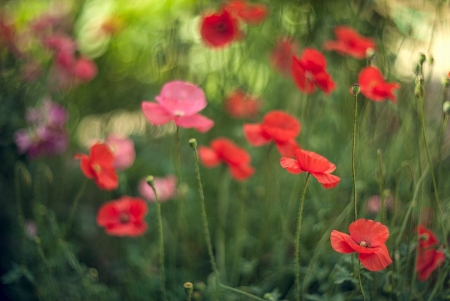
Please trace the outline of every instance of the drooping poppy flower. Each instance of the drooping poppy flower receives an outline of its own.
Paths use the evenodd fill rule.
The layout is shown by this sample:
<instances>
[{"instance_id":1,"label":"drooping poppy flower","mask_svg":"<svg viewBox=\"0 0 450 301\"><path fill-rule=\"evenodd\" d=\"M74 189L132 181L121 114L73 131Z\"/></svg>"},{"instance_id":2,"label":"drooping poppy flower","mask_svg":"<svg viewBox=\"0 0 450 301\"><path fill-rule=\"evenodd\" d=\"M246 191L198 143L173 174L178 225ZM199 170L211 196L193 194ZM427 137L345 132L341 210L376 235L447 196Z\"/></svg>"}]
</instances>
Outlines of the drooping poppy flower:
<instances>
[{"instance_id":1,"label":"drooping poppy flower","mask_svg":"<svg viewBox=\"0 0 450 301\"><path fill-rule=\"evenodd\" d=\"M218 166L221 163L228 165L230 172L233 178L240 181L245 180L252 176L254 172L254 168L250 165L251 157L245 150L239 147L230 140L226 138L218 138L213 140L210 147L199 146L199 158L204 166L210 168Z\"/></svg>"},{"instance_id":2,"label":"drooping poppy flower","mask_svg":"<svg viewBox=\"0 0 450 301\"><path fill-rule=\"evenodd\" d=\"M340 182L340 178L336 176L331 174L336 168L334 164L330 162L324 157L317 154L313 152L300 149L295 149L295 159L284 157L281 158L280 161L281 166L289 172L293 174L298 174L303 172L307 172L317 179L318 181L324 188L329 189L334 187Z\"/></svg>"},{"instance_id":3,"label":"drooping poppy flower","mask_svg":"<svg viewBox=\"0 0 450 301\"><path fill-rule=\"evenodd\" d=\"M439 267L445 260L445 256L444 251L440 250L439 243L436 237L432 231L428 229L421 225L419 225L415 232L418 232L419 239L417 248L418 256L417 254L416 270L418 274L418 279L423 282L427 280L433 271Z\"/></svg>"},{"instance_id":4,"label":"drooping poppy flower","mask_svg":"<svg viewBox=\"0 0 450 301\"><path fill-rule=\"evenodd\" d=\"M335 88L335 84L331 77L326 70L326 61L324 56L318 51L312 48L305 48L301 56L302 57L294 56L291 65L291 74L295 84L301 91L307 94L313 93L316 87L320 89L327 94L330 94Z\"/></svg>"},{"instance_id":5,"label":"drooping poppy flower","mask_svg":"<svg viewBox=\"0 0 450 301\"><path fill-rule=\"evenodd\" d=\"M294 40L287 38L282 38L277 41L275 47L272 51L269 58L271 66L280 73L285 76L290 76L292 61L293 57L297 51L298 47Z\"/></svg>"},{"instance_id":6,"label":"drooping poppy flower","mask_svg":"<svg viewBox=\"0 0 450 301\"><path fill-rule=\"evenodd\" d=\"M118 199L108 202L102 205L97 212L97 223L100 227L104 227L107 234L117 236L128 236L135 237L144 234L147 229L147 224L144 219L144 218L148 211L148 204L143 199L136 197L124 196Z\"/></svg>"},{"instance_id":7,"label":"drooping poppy flower","mask_svg":"<svg viewBox=\"0 0 450 301\"><path fill-rule=\"evenodd\" d=\"M100 189L109 190L115 190L118 186L118 177L114 168L114 155L108 146L105 144L98 143L93 145L90 149L90 155L80 154L75 154L75 159L81 159L81 169L83 173L86 177L90 179L94 179L95 182Z\"/></svg>"},{"instance_id":8,"label":"drooping poppy flower","mask_svg":"<svg viewBox=\"0 0 450 301\"><path fill-rule=\"evenodd\" d=\"M204 16L202 20L200 30L201 36L206 45L214 48L218 48L223 47L228 45L237 39L241 37L238 20L231 14L227 10L223 10L218 12Z\"/></svg>"},{"instance_id":9,"label":"drooping poppy flower","mask_svg":"<svg viewBox=\"0 0 450 301\"><path fill-rule=\"evenodd\" d=\"M176 195L176 191L177 181L176 177L172 175L162 178L154 177L154 185L157 192L159 201L162 202L172 199ZM153 190L147 182L145 177L139 181L138 188L140 195L144 198L149 201L155 202L156 200Z\"/></svg>"},{"instance_id":10,"label":"drooping poppy flower","mask_svg":"<svg viewBox=\"0 0 450 301\"><path fill-rule=\"evenodd\" d=\"M231 117L239 119L242 118L252 118L256 116L259 110L260 104L260 100L254 96L246 94L246 93L238 88L230 93L227 97L225 101L225 108L227 112Z\"/></svg>"},{"instance_id":11,"label":"drooping poppy flower","mask_svg":"<svg viewBox=\"0 0 450 301\"><path fill-rule=\"evenodd\" d=\"M281 155L294 157L295 151L299 147L295 139L300 132L301 126L299 121L294 117L282 111L275 110L266 114L263 119L263 122L259 124L244 124L244 134L251 145L256 146L262 146L272 141L276 143L277 148Z\"/></svg>"},{"instance_id":12,"label":"drooping poppy flower","mask_svg":"<svg viewBox=\"0 0 450 301\"><path fill-rule=\"evenodd\" d=\"M136 156L135 151L133 140L129 138L125 137L121 137L114 135L109 135L105 142L110 148L113 153L115 158L114 165L117 170L123 170L127 169L133 165Z\"/></svg>"},{"instance_id":13,"label":"drooping poppy flower","mask_svg":"<svg viewBox=\"0 0 450 301\"><path fill-rule=\"evenodd\" d=\"M395 103L396 101L396 97L393 93L393 90L401 88L399 83L389 83L385 81L380 71L377 68L369 66L371 67L366 67L359 72L358 81L360 86L360 90L363 95L371 100L380 102L389 99Z\"/></svg>"},{"instance_id":14,"label":"drooping poppy flower","mask_svg":"<svg viewBox=\"0 0 450 301\"><path fill-rule=\"evenodd\" d=\"M366 38L358 34L353 28L346 26L337 26L333 29L338 40L334 41L326 41L324 44L324 48L329 51L332 50L336 51L341 54L345 55L349 55L357 59L361 59L365 58L369 49L375 51L375 42L370 38Z\"/></svg>"},{"instance_id":15,"label":"drooping poppy flower","mask_svg":"<svg viewBox=\"0 0 450 301\"><path fill-rule=\"evenodd\" d=\"M233 0L235 1L230 1L226 3L223 7L224 10L234 15L238 18L243 22L251 25L255 25L260 23L264 21L267 17L269 12L267 6L261 3L249 3L243 0Z\"/></svg>"},{"instance_id":16,"label":"drooping poppy flower","mask_svg":"<svg viewBox=\"0 0 450 301\"><path fill-rule=\"evenodd\" d=\"M141 105L144 114L148 121L155 125L162 125L174 120L176 125L185 128L193 128L200 132L206 132L213 127L214 121L204 116L197 113L205 108L207 104L203 90L195 85L187 82L179 81L173 81L164 85L160 94L155 98L157 103L143 101Z\"/></svg>"},{"instance_id":17,"label":"drooping poppy flower","mask_svg":"<svg viewBox=\"0 0 450 301\"><path fill-rule=\"evenodd\" d=\"M388 239L389 231L387 227L381 223L371 220L359 219L349 224L349 231L350 235L334 230L331 233L330 239L332 247L337 252L346 254L355 252L359 253L358 257L363 266L370 271L379 271L385 269L388 265L392 263L385 241Z\"/></svg>"}]
</instances>

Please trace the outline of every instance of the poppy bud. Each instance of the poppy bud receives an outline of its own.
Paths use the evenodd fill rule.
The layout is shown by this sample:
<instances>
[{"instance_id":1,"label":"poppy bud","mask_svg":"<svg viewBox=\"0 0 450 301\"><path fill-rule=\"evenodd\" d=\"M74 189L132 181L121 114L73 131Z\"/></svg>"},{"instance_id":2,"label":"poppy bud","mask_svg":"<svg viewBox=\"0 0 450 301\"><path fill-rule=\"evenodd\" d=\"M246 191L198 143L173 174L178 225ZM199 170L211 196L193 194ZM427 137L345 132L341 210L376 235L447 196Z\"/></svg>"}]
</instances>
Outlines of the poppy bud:
<instances>
[{"instance_id":1,"label":"poppy bud","mask_svg":"<svg viewBox=\"0 0 450 301\"><path fill-rule=\"evenodd\" d=\"M184 289L187 296L190 297L192 295L193 291L193 284L191 282L187 282L185 283L184 284Z\"/></svg>"},{"instance_id":2,"label":"poppy bud","mask_svg":"<svg viewBox=\"0 0 450 301\"><path fill-rule=\"evenodd\" d=\"M445 101L443 104L443 112L446 114L450 114L450 101Z\"/></svg>"},{"instance_id":3,"label":"poppy bud","mask_svg":"<svg viewBox=\"0 0 450 301\"><path fill-rule=\"evenodd\" d=\"M373 48L367 48L366 53L366 57L369 61L373 59L375 55L375 52Z\"/></svg>"},{"instance_id":4,"label":"poppy bud","mask_svg":"<svg viewBox=\"0 0 450 301\"><path fill-rule=\"evenodd\" d=\"M425 54L421 53L419 55L419 64L421 64L421 65L426 61L426 57Z\"/></svg>"},{"instance_id":5,"label":"poppy bud","mask_svg":"<svg viewBox=\"0 0 450 301\"><path fill-rule=\"evenodd\" d=\"M434 57L430 55L429 61L430 65L433 65L434 63Z\"/></svg>"},{"instance_id":6,"label":"poppy bud","mask_svg":"<svg viewBox=\"0 0 450 301\"><path fill-rule=\"evenodd\" d=\"M446 76L445 75L442 79L442 85L445 87L449 87L450 85L450 78Z\"/></svg>"},{"instance_id":7,"label":"poppy bud","mask_svg":"<svg viewBox=\"0 0 450 301\"><path fill-rule=\"evenodd\" d=\"M147 182L149 186L154 187L154 177L150 175L148 177L147 175L146 182Z\"/></svg>"},{"instance_id":8,"label":"poppy bud","mask_svg":"<svg viewBox=\"0 0 450 301\"><path fill-rule=\"evenodd\" d=\"M197 142L195 138L191 138L189 141L190 146L194 149L198 148L197 147Z\"/></svg>"},{"instance_id":9,"label":"poppy bud","mask_svg":"<svg viewBox=\"0 0 450 301\"><path fill-rule=\"evenodd\" d=\"M359 84L353 84L352 87L352 93L355 97L356 96L360 93L360 88Z\"/></svg>"}]
</instances>

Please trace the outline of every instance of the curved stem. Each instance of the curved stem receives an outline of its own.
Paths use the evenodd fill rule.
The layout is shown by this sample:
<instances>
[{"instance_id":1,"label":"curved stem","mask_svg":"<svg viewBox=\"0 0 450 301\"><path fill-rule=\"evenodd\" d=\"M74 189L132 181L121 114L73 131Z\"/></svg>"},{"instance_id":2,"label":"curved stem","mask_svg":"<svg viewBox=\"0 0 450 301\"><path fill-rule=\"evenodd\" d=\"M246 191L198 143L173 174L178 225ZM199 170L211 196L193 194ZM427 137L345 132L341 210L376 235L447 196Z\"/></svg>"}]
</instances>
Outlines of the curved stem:
<instances>
[{"instance_id":1,"label":"curved stem","mask_svg":"<svg viewBox=\"0 0 450 301\"><path fill-rule=\"evenodd\" d=\"M356 176L355 161L356 141L356 135L357 115L357 93L355 93L354 108L354 121L353 125L352 146L352 156L351 160L352 168L353 193L354 213L354 221L356 221L357 217L357 207Z\"/></svg>"},{"instance_id":2,"label":"curved stem","mask_svg":"<svg viewBox=\"0 0 450 301\"><path fill-rule=\"evenodd\" d=\"M361 264L359 261L358 268L358 277L360 289L363 301L365 301L366 300L364 290L362 285L361 274Z\"/></svg>"},{"instance_id":3,"label":"curved stem","mask_svg":"<svg viewBox=\"0 0 450 301\"><path fill-rule=\"evenodd\" d=\"M302 219L302 215L307 186L310 177L310 173L308 173L305 182L302 193L298 215L298 223L296 233L295 257L296 289L296 300L301 300L301 295L300 274L300 265L299 254L300 242L300 238Z\"/></svg>"},{"instance_id":4,"label":"curved stem","mask_svg":"<svg viewBox=\"0 0 450 301\"><path fill-rule=\"evenodd\" d=\"M71 211L67 225L65 233L66 236L69 233L71 226L73 222L74 216L78 206L80 200L86 186L86 184L88 180L86 178L83 183L81 188L78 191L78 193L74 199Z\"/></svg>"},{"instance_id":5,"label":"curved stem","mask_svg":"<svg viewBox=\"0 0 450 301\"><path fill-rule=\"evenodd\" d=\"M197 147L197 143L195 139L190 139L189 142L194 151L196 162L195 160L196 174L197 180L200 199L201 212L202 222L204 233L206 243L211 266L214 274L216 276L219 287L242 295L255 300L262 301L266 301L266 300L251 294L238 289L227 286L221 283L219 274L213 252L208 223L206 211L205 201L201 179L199 165L199 157Z\"/></svg>"}]
</instances>

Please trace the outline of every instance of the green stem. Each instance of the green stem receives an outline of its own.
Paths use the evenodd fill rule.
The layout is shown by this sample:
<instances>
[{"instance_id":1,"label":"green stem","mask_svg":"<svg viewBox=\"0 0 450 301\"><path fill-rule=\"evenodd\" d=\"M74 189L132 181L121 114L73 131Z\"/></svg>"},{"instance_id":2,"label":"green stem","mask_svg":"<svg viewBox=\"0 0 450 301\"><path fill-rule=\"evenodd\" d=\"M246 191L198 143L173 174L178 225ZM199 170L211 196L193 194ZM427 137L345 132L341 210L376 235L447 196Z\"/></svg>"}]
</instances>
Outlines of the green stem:
<instances>
[{"instance_id":1,"label":"green stem","mask_svg":"<svg viewBox=\"0 0 450 301\"><path fill-rule=\"evenodd\" d=\"M358 275L359 285L363 301L365 301L366 300L364 290L362 285L361 274L361 263L359 263L358 266Z\"/></svg>"},{"instance_id":2,"label":"green stem","mask_svg":"<svg viewBox=\"0 0 450 301\"><path fill-rule=\"evenodd\" d=\"M380 196L380 204L381 218L380 223L384 223L386 217L385 202L383 182L383 177L382 156L381 149L377 149L377 155L378 175L379 194Z\"/></svg>"},{"instance_id":3,"label":"green stem","mask_svg":"<svg viewBox=\"0 0 450 301\"><path fill-rule=\"evenodd\" d=\"M20 229L21 229L21 239L22 251L25 251L25 231L24 227L25 223L25 219L23 211L21 192L20 178L22 177L27 185L31 185L31 176L25 166L22 162L17 162L15 168L15 191L18 214L17 216ZM22 264L26 260L22 257Z\"/></svg>"},{"instance_id":4,"label":"green stem","mask_svg":"<svg viewBox=\"0 0 450 301\"><path fill-rule=\"evenodd\" d=\"M160 261L161 286L161 288L163 296L163 300L165 301L169 300L167 298L165 286L165 280L164 257L164 243L163 226L162 221L161 204L156 190L154 184L153 180L153 176L149 176L148 178L147 176L147 181L151 187L154 193L156 201L157 209L158 225L159 235Z\"/></svg>"},{"instance_id":5,"label":"green stem","mask_svg":"<svg viewBox=\"0 0 450 301\"><path fill-rule=\"evenodd\" d=\"M357 217L357 200L356 179L355 159L356 145L356 137L357 115L357 97L358 93L355 93L354 98L355 98L354 103L354 120L353 125L352 146L352 152L351 156L352 156L351 160L352 170L353 192L354 214L354 221L356 221Z\"/></svg>"},{"instance_id":6,"label":"green stem","mask_svg":"<svg viewBox=\"0 0 450 301\"><path fill-rule=\"evenodd\" d=\"M230 287L225 285L220 282L220 277L219 272L217 268L216 263L213 252L208 223L206 211L205 201L203 189L201 181L200 171L199 166L199 158L197 146L197 141L194 139L190 139L189 142L194 151L195 155L196 176L197 180L200 199L201 212L203 229L209 257L211 266L214 274L215 274L218 283L221 288L237 293L252 299L262 301L267 301L254 295L253 295L241 290Z\"/></svg>"},{"instance_id":7,"label":"green stem","mask_svg":"<svg viewBox=\"0 0 450 301\"><path fill-rule=\"evenodd\" d=\"M296 300L301 300L301 295L300 274L300 262L299 258L300 254L299 250L300 248L300 237L302 220L302 216L307 186L310 177L310 173L308 173L306 178L301 197L299 210L298 215L298 221L296 233L295 254L295 262L296 284Z\"/></svg>"},{"instance_id":8,"label":"green stem","mask_svg":"<svg viewBox=\"0 0 450 301\"><path fill-rule=\"evenodd\" d=\"M81 188L78 191L78 193L74 199L71 211L67 225L65 233L66 236L69 233L71 226L73 222L74 216L78 206L79 202L84 191L88 180L86 178L83 183Z\"/></svg>"}]
</instances>

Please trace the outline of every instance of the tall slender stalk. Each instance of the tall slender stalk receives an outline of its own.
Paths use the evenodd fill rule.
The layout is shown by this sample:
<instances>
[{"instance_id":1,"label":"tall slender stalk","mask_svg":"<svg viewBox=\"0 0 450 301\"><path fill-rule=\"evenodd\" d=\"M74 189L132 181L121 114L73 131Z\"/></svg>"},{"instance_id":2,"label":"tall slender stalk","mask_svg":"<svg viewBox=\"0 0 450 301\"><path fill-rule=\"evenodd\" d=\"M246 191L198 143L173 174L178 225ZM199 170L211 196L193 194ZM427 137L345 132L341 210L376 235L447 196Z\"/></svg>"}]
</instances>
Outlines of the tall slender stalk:
<instances>
[{"instance_id":1,"label":"tall slender stalk","mask_svg":"<svg viewBox=\"0 0 450 301\"><path fill-rule=\"evenodd\" d=\"M159 240L160 256L159 254L160 262L161 285L161 288L163 296L163 300L165 301L169 300L167 298L165 286L165 280L164 257L164 240L162 220L161 207L157 192L154 185L154 177L149 175L146 179L147 182L151 187L154 193L156 201L157 209L158 224L159 236Z\"/></svg>"},{"instance_id":2,"label":"tall slender stalk","mask_svg":"<svg viewBox=\"0 0 450 301\"><path fill-rule=\"evenodd\" d=\"M69 233L71 226L73 222L74 216L76 212L79 202L84 191L88 180L86 178L83 183L81 188L79 189L77 194L74 200L69 218L65 232L65 236L66 235Z\"/></svg>"},{"instance_id":3,"label":"tall slender stalk","mask_svg":"<svg viewBox=\"0 0 450 301\"><path fill-rule=\"evenodd\" d=\"M300 254L299 250L300 246L300 237L302 221L302 216L307 186L310 177L310 173L308 173L306 177L300 201L300 203L298 215L298 221L296 233L295 254L295 272L296 294L296 300L300 301L301 299L301 295L300 274L300 262L299 258Z\"/></svg>"},{"instance_id":4,"label":"tall slender stalk","mask_svg":"<svg viewBox=\"0 0 450 301\"><path fill-rule=\"evenodd\" d=\"M244 291L227 286L221 283L219 274L213 252L208 223L207 218L203 188L201 182L200 172L199 165L199 157L197 147L197 140L193 138L189 140L189 145L193 148L195 155L196 160L195 164L196 168L196 174L197 180L200 199L201 212L202 222L204 233L206 243L211 266L214 274L215 274L219 287L247 297L253 299L253 300L266 301L266 300L251 294Z\"/></svg>"}]
</instances>

